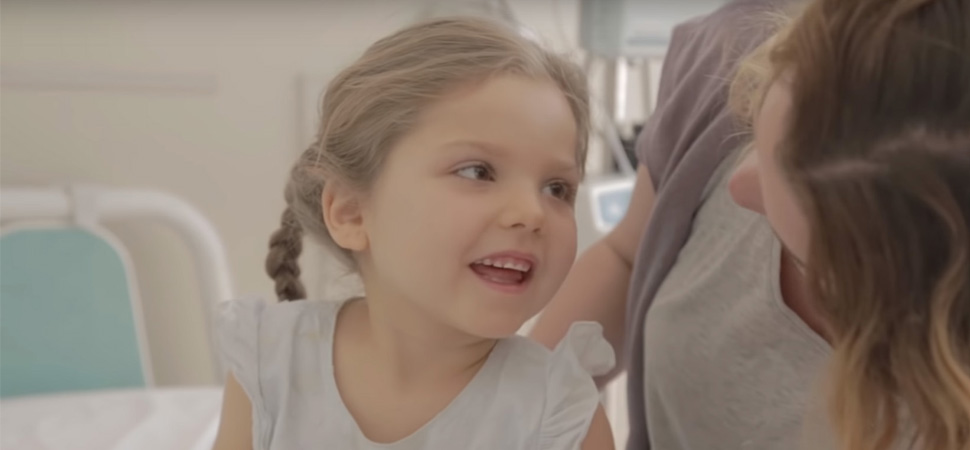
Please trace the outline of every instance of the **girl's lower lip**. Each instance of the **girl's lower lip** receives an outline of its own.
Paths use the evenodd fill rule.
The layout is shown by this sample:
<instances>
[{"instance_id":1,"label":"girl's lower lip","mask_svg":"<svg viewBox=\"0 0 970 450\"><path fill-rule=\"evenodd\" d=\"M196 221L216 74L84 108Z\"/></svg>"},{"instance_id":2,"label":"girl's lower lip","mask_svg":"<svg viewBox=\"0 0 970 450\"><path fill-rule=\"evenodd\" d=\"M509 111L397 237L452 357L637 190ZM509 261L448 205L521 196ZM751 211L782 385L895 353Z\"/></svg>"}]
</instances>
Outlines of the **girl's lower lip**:
<instances>
[{"instance_id":1,"label":"girl's lower lip","mask_svg":"<svg viewBox=\"0 0 970 450\"><path fill-rule=\"evenodd\" d=\"M473 274L490 288L502 293L509 294L520 294L526 290L531 280L531 274L528 275L521 283L513 284L502 283L494 281L485 276L481 275L473 270L469 269Z\"/></svg>"}]
</instances>

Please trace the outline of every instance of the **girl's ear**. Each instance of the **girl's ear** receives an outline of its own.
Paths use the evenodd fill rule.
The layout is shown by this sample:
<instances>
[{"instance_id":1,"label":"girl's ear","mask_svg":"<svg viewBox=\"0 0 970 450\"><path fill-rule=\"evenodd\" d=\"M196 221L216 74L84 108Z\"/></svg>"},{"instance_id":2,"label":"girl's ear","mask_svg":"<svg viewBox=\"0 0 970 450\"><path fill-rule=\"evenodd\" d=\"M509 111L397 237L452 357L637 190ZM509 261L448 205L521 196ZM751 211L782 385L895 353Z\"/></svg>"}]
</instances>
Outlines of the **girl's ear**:
<instances>
[{"instance_id":1,"label":"girl's ear","mask_svg":"<svg viewBox=\"0 0 970 450\"><path fill-rule=\"evenodd\" d=\"M351 189L336 182L326 182L321 197L321 207L325 224L332 238L337 245L352 252L360 252L367 249L369 241L363 223L360 195Z\"/></svg>"}]
</instances>

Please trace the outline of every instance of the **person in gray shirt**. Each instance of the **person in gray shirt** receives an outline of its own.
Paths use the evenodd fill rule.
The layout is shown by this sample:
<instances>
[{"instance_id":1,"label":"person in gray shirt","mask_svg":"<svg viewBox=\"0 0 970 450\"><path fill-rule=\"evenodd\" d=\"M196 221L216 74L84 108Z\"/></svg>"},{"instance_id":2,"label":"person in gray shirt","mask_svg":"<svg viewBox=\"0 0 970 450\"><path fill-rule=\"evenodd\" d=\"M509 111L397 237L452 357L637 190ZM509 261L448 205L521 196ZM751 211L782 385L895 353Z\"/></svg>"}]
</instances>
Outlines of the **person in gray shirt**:
<instances>
[{"instance_id":1,"label":"person in gray shirt","mask_svg":"<svg viewBox=\"0 0 970 450\"><path fill-rule=\"evenodd\" d=\"M733 89L754 120L754 151L741 150L751 138L729 103L730 85L740 61L776 31L766 13L787 8L791 1L735 0L709 15L676 27L662 74L658 105L637 142L641 165L628 214L615 229L581 256L560 292L540 318L531 335L547 345L554 345L573 320L598 320L625 363L629 386L630 449L888 449L914 442L921 448L964 450L970 446L970 150L970 3L963 0L818 0L747 62Z\"/></svg>"}]
</instances>

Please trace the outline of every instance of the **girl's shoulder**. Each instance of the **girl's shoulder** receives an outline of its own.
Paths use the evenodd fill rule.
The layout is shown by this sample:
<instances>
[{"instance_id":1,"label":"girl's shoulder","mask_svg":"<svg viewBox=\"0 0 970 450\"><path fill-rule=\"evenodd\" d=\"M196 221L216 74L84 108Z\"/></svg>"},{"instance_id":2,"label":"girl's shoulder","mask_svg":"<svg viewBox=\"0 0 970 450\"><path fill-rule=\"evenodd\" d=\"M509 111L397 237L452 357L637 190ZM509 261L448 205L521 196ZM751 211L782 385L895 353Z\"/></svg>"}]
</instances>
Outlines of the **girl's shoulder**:
<instances>
[{"instance_id":1,"label":"girl's shoulder","mask_svg":"<svg viewBox=\"0 0 970 450\"><path fill-rule=\"evenodd\" d=\"M550 374L562 376L570 375L586 379L605 374L611 370L615 364L615 357L612 347L603 336L602 326L595 322L582 321L573 323L566 334L554 350L550 350L541 344L528 337L517 335L505 339L502 344L507 347L507 359L514 360L509 366L518 367L528 367L532 370L541 370Z\"/></svg>"},{"instance_id":2,"label":"girl's shoulder","mask_svg":"<svg viewBox=\"0 0 970 450\"><path fill-rule=\"evenodd\" d=\"M286 369L293 365L295 359L306 361L319 358L321 363L329 362L329 356L337 314L343 301L304 300L274 303L257 297L248 297L219 303L213 315L213 337L224 369L232 372L254 400L254 392L267 375L278 374L285 376Z\"/></svg>"},{"instance_id":3,"label":"girl's shoulder","mask_svg":"<svg viewBox=\"0 0 970 450\"><path fill-rule=\"evenodd\" d=\"M538 417L539 423L536 430L539 449L579 448L595 413L600 404L600 394L592 377L608 373L615 365L615 357L612 347L602 335L602 327L596 322L578 322L573 324L555 349L550 350L529 338L522 336L513 336L502 341L500 350L505 355L499 377L503 380L501 390L510 401L521 404L539 405Z\"/></svg>"},{"instance_id":4,"label":"girl's shoulder","mask_svg":"<svg viewBox=\"0 0 970 450\"><path fill-rule=\"evenodd\" d=\"M322 326L334 321L343 301L304 300L283 302L271 302L259 297L252 296L223 302L217 305L214 317L214 326L217 332L241 328L251 332L254 328L260 331L271 331L275 328L312 327Z\"/></svg>"},{"instance_id":5,"label":"girl's shoulder","mask_svg":"<svg viewBox=\"0 0 970 450\"><path fill-rule=\"evenodd\" d=\"M316 396L324 398L335 398L324 394L327 378L332 376L331 363L333 332L337 313L344 302L338 301L303 300L288 302L273 302L257 297L249 297L219 303L213 313L213 334L223 370L232 374L249 398L254 418L253 427L255 448L267 448L281 417L293 414L294 396Z\"/></svg>"}]
</instances>

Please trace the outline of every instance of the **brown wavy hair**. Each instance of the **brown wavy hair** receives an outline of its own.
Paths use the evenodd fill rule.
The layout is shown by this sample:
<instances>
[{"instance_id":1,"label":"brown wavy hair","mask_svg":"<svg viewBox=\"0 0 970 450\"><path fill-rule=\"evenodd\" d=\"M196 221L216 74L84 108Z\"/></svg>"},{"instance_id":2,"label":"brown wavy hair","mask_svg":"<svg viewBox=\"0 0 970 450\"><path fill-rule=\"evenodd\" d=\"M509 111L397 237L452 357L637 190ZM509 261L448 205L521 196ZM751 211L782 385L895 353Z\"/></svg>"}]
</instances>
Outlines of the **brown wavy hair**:
<instances>
[{"instance_id":1,"label":"brown wavy hair","mask_svg":"<svg viewBox=\"0 0 970 450\"><path fill-rule=\"evenodd\" d=\"M287 206L282 215L280 228L271 236L265 270L275 282L275 289L279 300L298 300L306 297L298 263L304 232L319 240L347 266L354 267L352 255L334 243L324 222L321 202L324 183L334 181L364 191L369 187L380 169L385 156L399 139L412 128L421 109L461 85L487 80L491 76L507 74L551 81L561 90L569 105L577 126L576 159L582 169L586 154L589 118L587 79L579 67L564 57L554 54L510 27L487 20L469 17L438 19L410 26L376 42L355 62L336 76L329 84L322 101L321 114L316 141L305 150L292 169L284 194Z\"/></svg>"},{"instance_id":2,"label":"brown wavy hair","mask_svg":"<svg viewBox=\"0 0 970 450\"><path fill-rule=\"evenodd\" d=\"M828 379L830 416L840 447L847 450L885 450L908 444L909 448L970 450L970 0L817 0L808 5L743 66L734 84L734 102L750 121L768 86L781 77L790 82L792 102L787 131L776 156L808 215L812 229L807 274L810 287L833 331L833 356Z\"/></svg>"}]
</instances>

